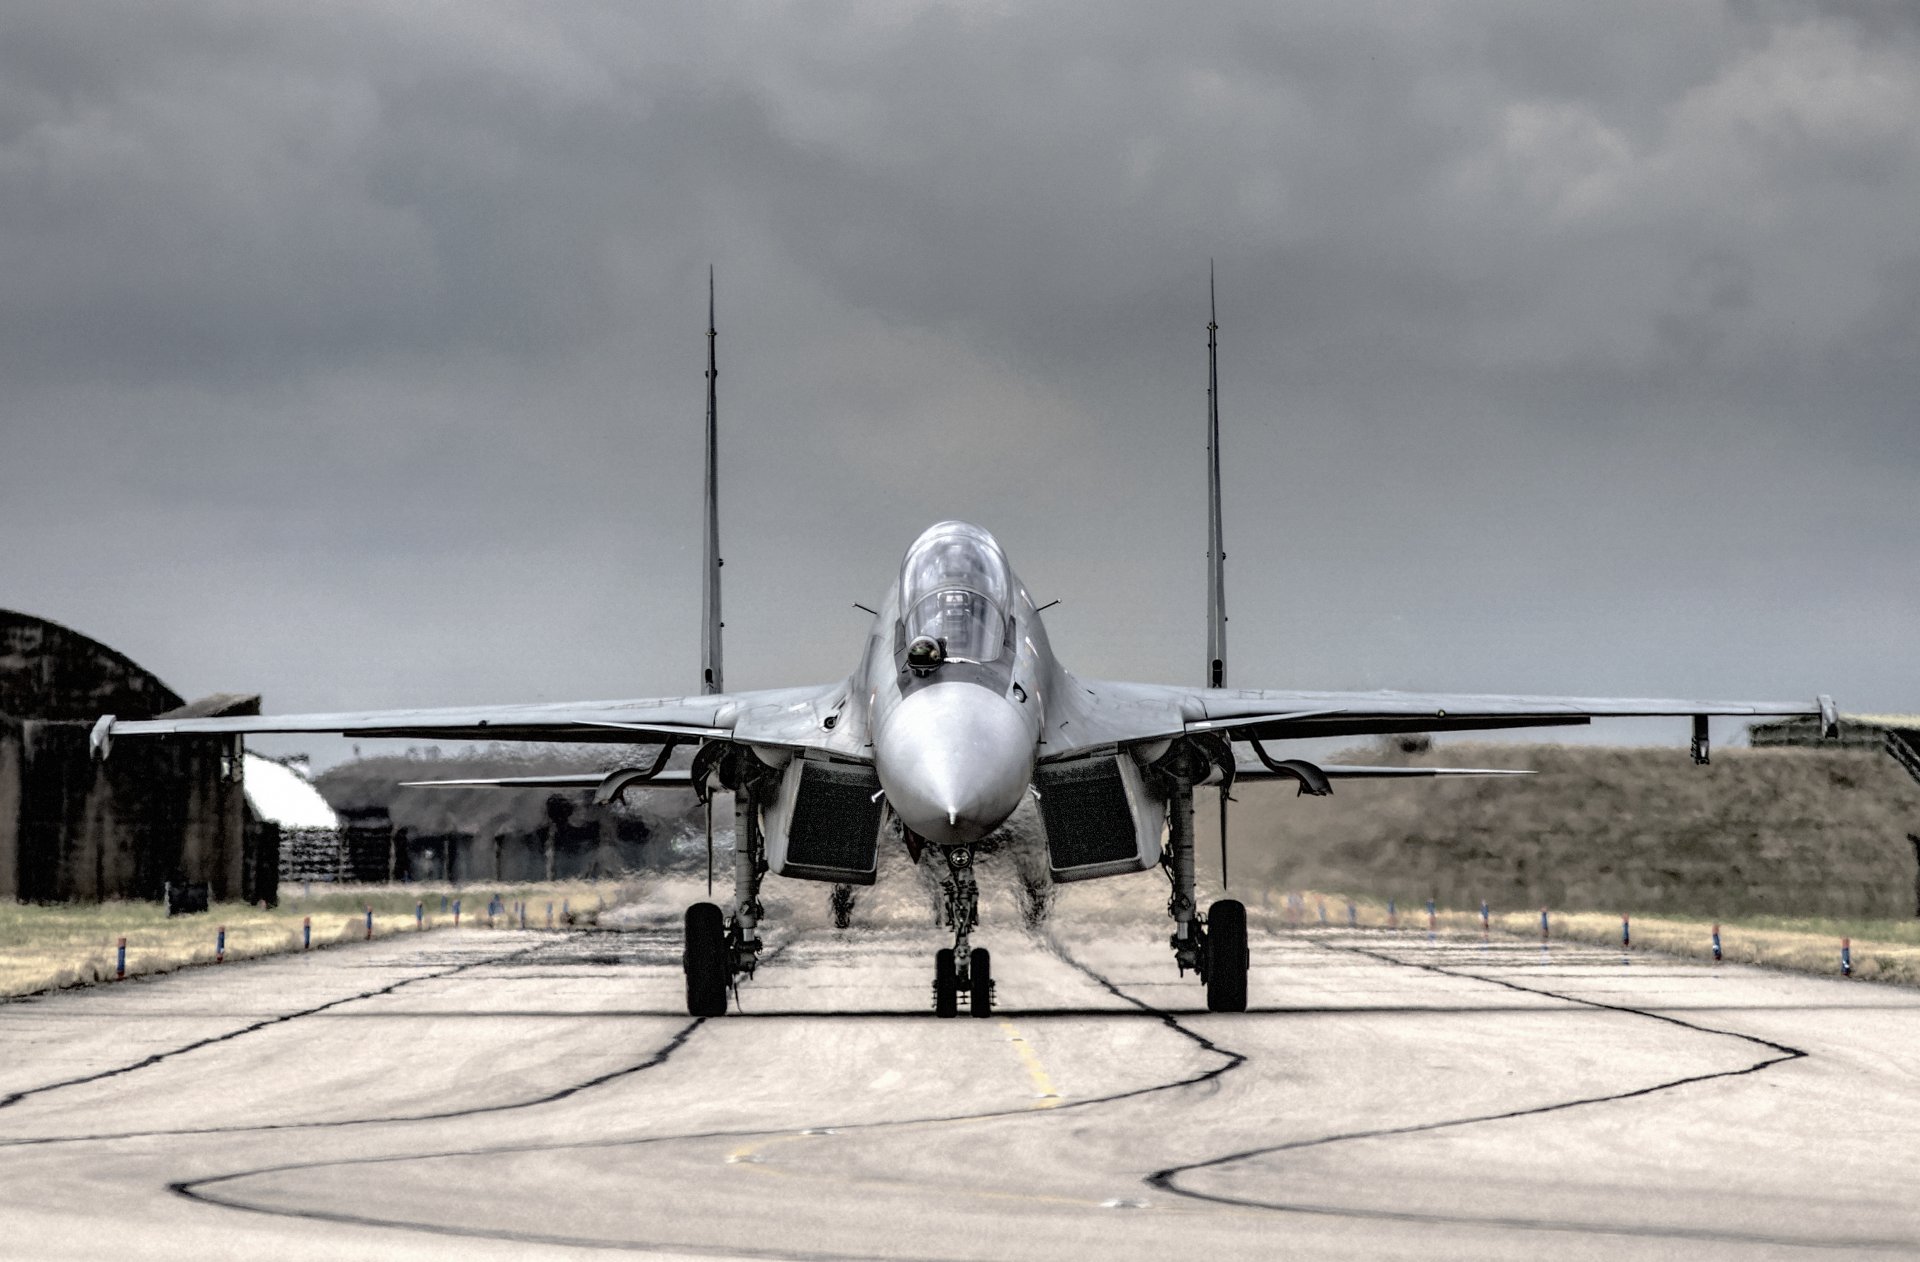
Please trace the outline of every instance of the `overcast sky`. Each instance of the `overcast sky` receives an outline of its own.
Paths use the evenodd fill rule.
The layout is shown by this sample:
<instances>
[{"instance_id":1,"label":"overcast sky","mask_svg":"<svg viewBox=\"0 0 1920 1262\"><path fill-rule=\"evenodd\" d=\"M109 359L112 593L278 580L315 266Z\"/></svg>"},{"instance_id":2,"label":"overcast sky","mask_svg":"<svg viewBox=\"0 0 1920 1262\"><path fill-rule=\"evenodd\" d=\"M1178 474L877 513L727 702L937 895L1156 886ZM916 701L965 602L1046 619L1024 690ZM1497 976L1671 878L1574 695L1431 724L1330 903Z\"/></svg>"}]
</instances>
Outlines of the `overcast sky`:
<instances>
[{"instance_id":1,"label":"overcast sky","mask_svg":"<svg viewBox=\"0 0 1920 1262\"><path fill-rule=\"evenodd\" d=\"M182 692L261 691L270 711L682 694L696 687L706 266L718 268L728 684L740 689L836 679L852 668L865 617L918 529L952 515L995 530L1048 614L1056 650L1085 675L1199 682L1204 654L1204 421L1208 259L1218 268L1232 682L1246 685L1800 697L1830 690L1848 710L1920 709L1920 23L1910 5L1538 3L1160 5L444 5L71 4L9 3L0 26L0 599L125 650Z\"/></svg>"}]
</instances>

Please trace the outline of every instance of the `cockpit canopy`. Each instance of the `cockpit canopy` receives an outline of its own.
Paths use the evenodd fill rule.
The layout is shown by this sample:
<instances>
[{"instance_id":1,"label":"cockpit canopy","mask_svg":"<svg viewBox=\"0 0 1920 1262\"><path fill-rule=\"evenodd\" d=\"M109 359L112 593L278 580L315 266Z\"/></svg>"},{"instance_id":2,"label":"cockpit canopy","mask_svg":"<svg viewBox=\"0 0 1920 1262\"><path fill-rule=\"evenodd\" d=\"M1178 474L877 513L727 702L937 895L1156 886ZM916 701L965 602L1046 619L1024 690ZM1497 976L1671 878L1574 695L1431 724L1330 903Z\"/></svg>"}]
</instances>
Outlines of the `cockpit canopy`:
<instances>
[{"instance_id":1,"label":"cockpit canopy","mask_svg":"<svg viewBox=\"0 0 1920 1262\"><path fill-rule=\"evenodd\" d=\"M1007 637L1007 615L1012 595L1009 568L998 542L984 529L962 522L942 522L926 530L908 550L902 568L901 608L906 642L925 635L944 645L944 661L992 662L1004 654Z\"/></svg>"}]
</instances>

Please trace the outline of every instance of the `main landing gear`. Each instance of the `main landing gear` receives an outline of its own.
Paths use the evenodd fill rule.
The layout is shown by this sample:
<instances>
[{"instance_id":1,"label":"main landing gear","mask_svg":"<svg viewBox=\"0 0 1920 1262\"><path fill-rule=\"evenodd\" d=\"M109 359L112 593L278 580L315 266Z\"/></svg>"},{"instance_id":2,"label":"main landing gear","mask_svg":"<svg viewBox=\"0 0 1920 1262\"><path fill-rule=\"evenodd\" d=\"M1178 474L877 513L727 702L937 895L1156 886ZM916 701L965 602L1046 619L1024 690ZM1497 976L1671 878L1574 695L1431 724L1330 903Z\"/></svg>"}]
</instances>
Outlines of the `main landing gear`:
<instances>
[{"instance_id":1,"label":"main landing gear","mask_svg":"<svg viewBox=\"0 0 1920 1262\"><path fill-rule=\"evenodd\" d=\"M962 845L944 849L949 875L943 883L945 923L954 929L954 946L936 952L933 991L936 1017L947 1018L958 1016L960 995L966 994L971 1015L982 1019L991 1015L993 992L990 955L985 948L969 948L970 933L978 924L978 889L973 867L973 848Z\"/></svg>"},{"instance_id":2,"label":"main landing gear","mask_svg":"<svg viewBox=\"0 0 1920 1262\"><path fill-rule=\"evenodd\" d=\"M1205 984L1208 1010L1218 1012L1246 1011L1249 955L1244 904L1231 898L1212 902L1203 921L1196 913L1192 782L1175 777L1168 797L1169 841L1162 860L1173 886L1168 909L1176 927L1170 941L1181 973L1196 970Z\"/></svg>"},{"instance_id":3,"label":"main landing gear","mask_svg":"<svg viewBox=\"0 0 1920 1262\"><path fill-rule=\"evenodd\" d=\"M728 919L714 903L697 903L686 910L683 958L689 1015L725 1016L730 995L740 978L754 975L762 946L757 927L765 912L759 897L761 880L768 870L755 781L741 776L732 784L735 810L733 915ZM722 764L722 783L733 778L739 768Z\"/></svg>"}]
</instances>

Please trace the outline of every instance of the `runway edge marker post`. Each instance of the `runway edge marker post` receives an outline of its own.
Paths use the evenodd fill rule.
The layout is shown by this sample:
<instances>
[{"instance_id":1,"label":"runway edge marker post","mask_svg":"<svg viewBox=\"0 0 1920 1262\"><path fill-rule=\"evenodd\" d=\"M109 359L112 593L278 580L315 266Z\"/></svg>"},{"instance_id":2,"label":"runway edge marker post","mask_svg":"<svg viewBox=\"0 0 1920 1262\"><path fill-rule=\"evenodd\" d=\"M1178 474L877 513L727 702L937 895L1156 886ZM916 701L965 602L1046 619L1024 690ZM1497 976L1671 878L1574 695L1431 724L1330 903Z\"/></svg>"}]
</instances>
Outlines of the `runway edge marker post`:
<instances>
[{"instance_id":1,"label":"runway edge marker post","mask_svg":"<svg viewBox=\"0 0 1920 1262\"><path fill-rule=\"evenodd\" d=\"M1712 925L1712 956L1715 963L1720 963L1723 958L1720 930L1720 926L1717 922Z\"/></svg>"},{"instance_id":2,"label":"runway edge marker post","mask_svg":"<svg viewBox=\"0 0 1920 1262\"><path fill-rule=\"evenodd\" d=\"M217 928L216 945L216 964L223 964L226 950L226 927L222 925Z\"/></svg>"},{"instance_id":3,"label":"runway edge marker post","mask_svg":"<svg viewBox=\"0 0 1920 1262\"><path fill-rule=\"evenodd\" d=\"M1841 941L1840 959L1841 963L1841 973L1843 977L1851 977L1853 973L1851 954L1850 937L1843 937Z\"/></svg>"},{"instance_id":4,"label":"runway edge marker post","mask_svg":"<svg viewBox=\"0 0 1920 1262\"><path fill-rule=\"evenodd\" d=\"M127 938L123 935L118 938L117 947L116 980L124 980L126 975L126 960Z\"/></svg>"}]
</instances>

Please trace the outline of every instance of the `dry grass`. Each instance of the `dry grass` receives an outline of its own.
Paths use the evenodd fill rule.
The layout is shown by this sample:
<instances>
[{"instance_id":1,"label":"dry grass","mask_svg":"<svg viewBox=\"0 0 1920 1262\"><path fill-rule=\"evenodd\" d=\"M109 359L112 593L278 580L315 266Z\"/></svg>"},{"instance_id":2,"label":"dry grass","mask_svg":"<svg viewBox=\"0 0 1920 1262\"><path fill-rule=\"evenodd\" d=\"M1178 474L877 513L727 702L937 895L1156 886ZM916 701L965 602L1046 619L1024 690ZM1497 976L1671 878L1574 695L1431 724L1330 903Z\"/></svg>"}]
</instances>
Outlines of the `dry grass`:
<instances>
[{"instance_id":1,"label":"dry grass","mask_svg":"<svg viewBox=\"0 0 1920 1262\"><path fill-rule=\"evenodd\" d=\"M1350 760L1533 768L1540 773L1529 778L1342 782L1330 799L1298 798L1288 786L1257 783L1238 788L1232 816L1236 871L1252 885L1333 890L1475 908L1484 897L1498 907L1618 908L1694 921L1748 921L1778 915L1812 915L1847 921L1898 921L1915 911L1915 851L1906 834L1920 824L1920 788L1890 757L1868 750L1716 749L1711 767L1692 767L1683 749L1447 745L1411 759L1391 749L1355 750ZM1215 794L1201 792L1199 835L1212 837ZM1202 872L1217 871L1210 846L1201 846Z\"/></svg>"},{"instance_id":2,"label":"dry grass","mask_svg":"<svg viewBox=\"0 0 1920 1262\"><path fill-rule=\"evenodd\" d=\"M366 939L366 908L373 908L374 937L453 928L452 910L442 911L442 898L462 900L461 930L488 928L487 901L495 894L507 904L526 902L529 927L545 927L547 902L554 904L556 921L567 903L578 918L588 919L629 894L627 886L610 883L564 882L451 889L445 885L316 887L311 897L288 897L278 908L264 909L243 904L216 904L208 913L169 918L163 905L140 902L58 905L0 904L0 996L15 996L114 979L118 938L126 937L128 976L152 974L215 961L218 928L226 927L226 958L234 960L301 950L303 921L311 918L314 949ZM416 906L426 913L416 930Z\"/></svg>"},{"instance_id":3,"label":"dry grass","mask_svg":"<svg viewBox=\"0 0 1920 1262\"><path fill-rule=\"evenodd\" d=\"M1814 974L1839 976L1841 938L1851 938L1854 978L1920 985L1920 921L1792 917L1751 916L1718 922L1724 960ZM1387 902L1307 891L1293 904L1285 894L1274 894L1268 906L1250 905L1250 919L1277 928L1319 926L1319 907L1324 904L1328 925L1346 925L1350 901L1357 925L1368 928L1390 927ZM1712 921L1680 918L1632 916L1631 952L1653 952L1700 960L1712 960ZM1549 910L1550 940L1613 948L1621 946L1622 916L1612 913ZM1490 931L1511 939L1539 940L1540 912L1493 913L1489 918ZM1436 908L1435 931L1449 938L1477 937L1482 933L1479 911ZM1409 934L1425 934L1430 920L1423 905L1396 908L1398 929Z\"/></svg>"}]
</instances>

